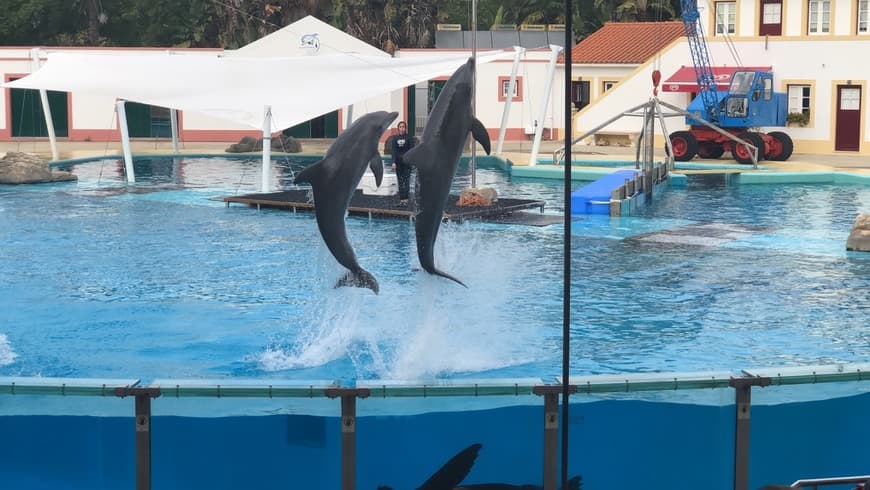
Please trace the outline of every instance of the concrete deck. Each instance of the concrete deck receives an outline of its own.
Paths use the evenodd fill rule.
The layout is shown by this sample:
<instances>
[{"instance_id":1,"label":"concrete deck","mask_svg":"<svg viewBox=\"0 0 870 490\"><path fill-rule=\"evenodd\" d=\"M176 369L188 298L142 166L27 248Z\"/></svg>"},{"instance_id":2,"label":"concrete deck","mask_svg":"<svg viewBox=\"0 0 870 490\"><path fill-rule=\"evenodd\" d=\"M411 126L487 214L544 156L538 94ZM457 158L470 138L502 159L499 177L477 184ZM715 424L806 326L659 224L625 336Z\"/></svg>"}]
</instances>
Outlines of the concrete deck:
<instances>
[{"instance_id":1,"label":"concrete deck","mask_svg":"<svg viewBox=\"0 0 870 490\"><path fill-rule=\"evenodd\" d=\"M761 165L770 170L781 172L846 172L870 176L870 156L844 152L830 154L795 154L786 162L763 161ZM571 154L576 166L595 166L591 162L612 161L634 161L636 151L634 147L575 145ZM58 146L60 159L72 159L122 155L121 142L77 142L59 141ZM47 138L0 142L0 155L10 151L17 151L35 154L48 158L52 156ZM501 156L517 166L527 166L532 148L532 141L505 142ZM131 143L134 155L172 153L172 142L167 139L135 140ZM223 154L230 143L222 142L182 142L179 149L181 154ZM303 154L324 154L333 140L302 140ZM544 159L552 158L553 152L563 145L563 141L543 141L537 157ZM709 163L726 164L735 162L724 158L719 160L708 160ZM657 159L665 159L662 148L656 154ZM696 159L692 162L706 162Z\"/></svg>"}]
</instances>

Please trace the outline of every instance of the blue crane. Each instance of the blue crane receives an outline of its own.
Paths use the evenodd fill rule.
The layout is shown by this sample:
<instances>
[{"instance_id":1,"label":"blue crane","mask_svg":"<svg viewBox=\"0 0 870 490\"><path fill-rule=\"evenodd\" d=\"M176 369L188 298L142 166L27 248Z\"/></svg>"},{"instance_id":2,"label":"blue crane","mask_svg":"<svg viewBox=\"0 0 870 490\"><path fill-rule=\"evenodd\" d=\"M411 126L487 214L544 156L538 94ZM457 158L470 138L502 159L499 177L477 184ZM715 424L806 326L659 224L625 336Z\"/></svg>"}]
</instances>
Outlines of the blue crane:
<instances>
[{"instance_id":1,"label":"blue crane","mask_svg":"<svg viewBox=\"0 0 870 490\"><path fill-rule=\"evenodd\" d=\"M686 118L686 124L690 126L689 131L677 131L669 135L675 159L679 161L687 161L698 155L702 158L718 158L728 150L738 162L746 164L752 163L752 156L746 147L737 143L731 138L700 123L699 119L714 125L758 148L758 159L785 160L791 156L794 144L788 134L778 131L767 133L758 131L752 128L785 126L787 107L787 94L773 92L773 74L768 71L739 70L735 72L727 91L719 91L717 85L706 40L699 19L697 0L681 0L681 16L695 71L699 95L689 104L687 111L692 115Z\"/></svg>"}]
</instances>

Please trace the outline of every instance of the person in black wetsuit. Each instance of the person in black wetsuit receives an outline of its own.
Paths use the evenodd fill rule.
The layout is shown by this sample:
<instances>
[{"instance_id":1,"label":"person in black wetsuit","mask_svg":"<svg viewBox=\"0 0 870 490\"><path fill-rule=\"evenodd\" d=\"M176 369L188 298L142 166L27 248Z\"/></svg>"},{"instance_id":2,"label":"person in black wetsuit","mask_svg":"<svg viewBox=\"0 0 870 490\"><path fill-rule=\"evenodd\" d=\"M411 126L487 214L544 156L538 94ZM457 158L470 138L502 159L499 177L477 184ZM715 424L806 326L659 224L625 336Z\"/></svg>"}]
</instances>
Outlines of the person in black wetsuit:
<instances>
[{"instance_id":1,"label":"person in black wetsuit","mask_svg":"<svg viewBox=\"0 0 870 490\"><path fill-rule=\"evenodd\" d=\"M403 158L404 154L414 146L414 138L407 133L407 126L404 121L400 121L397 126L398 132L393 136L391 148L392 162L392 168L396 173L398 182L400 205L404 206L408 204L410 184L411 166L404 163Z\"/></svg>"}]
</instances>

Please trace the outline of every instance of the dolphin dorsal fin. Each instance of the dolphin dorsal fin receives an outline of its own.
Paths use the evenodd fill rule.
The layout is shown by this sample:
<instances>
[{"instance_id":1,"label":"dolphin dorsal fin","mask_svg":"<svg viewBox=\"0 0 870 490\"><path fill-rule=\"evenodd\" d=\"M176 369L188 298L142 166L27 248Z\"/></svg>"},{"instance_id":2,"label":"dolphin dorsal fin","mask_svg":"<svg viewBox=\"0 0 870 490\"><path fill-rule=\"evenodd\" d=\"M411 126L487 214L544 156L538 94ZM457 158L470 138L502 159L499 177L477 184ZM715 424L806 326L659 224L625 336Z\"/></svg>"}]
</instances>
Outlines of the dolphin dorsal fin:
<instances>
[{"instance_id":1,"label":"dolphin dorsal fin","mask_svg":"<svg viewBox=\"0 0 870 490\"><path fill-rule=\"evenodd\" d=\"M487 155L489 155L491 151L491 144L489 135L484 125L476 118L472 118L471 131L473 137L477 141L482 145Z\"/></svg>"},{"instance_id":2,"label":"dolphin dorsal fin","mask_svg":"<svg viewBox=\"0 0 870 490\"><path fill-rule=\"evenodd\" d=\"M307 182L313 184L317 181L322 173L322 166L323 168L327 159L323 159L313 164L312 164L301 171L294 180L294 184L298 184Z\"/></svg>"}]
</instances>

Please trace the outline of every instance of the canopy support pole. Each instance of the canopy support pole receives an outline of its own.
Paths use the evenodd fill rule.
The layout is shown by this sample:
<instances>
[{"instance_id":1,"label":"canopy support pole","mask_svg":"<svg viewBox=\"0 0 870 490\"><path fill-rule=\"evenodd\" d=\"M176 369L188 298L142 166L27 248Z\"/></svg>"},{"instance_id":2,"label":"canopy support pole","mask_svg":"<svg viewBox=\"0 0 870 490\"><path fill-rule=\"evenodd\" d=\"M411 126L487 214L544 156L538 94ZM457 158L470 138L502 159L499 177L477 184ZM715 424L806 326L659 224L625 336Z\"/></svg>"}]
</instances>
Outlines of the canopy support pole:
<instances>
[{"instance_id":1,"label":"canopy support pole","mask_svg":"<svg viewBox=\"0 0 870 490\"><path fill-rule=\"evenodd\" d=\"M262 150L262 169L261 192L268 192L270 190L271 147L271 121L272 119L271 106L267 104L264 108L263 135Z\"/></svg>"},{"instance_id":2,"label":"canopy support pole","mask_svg":"<svg viewBox=\"0 0 870 490\"><path fill-rule=\"evenodd\" d=\"M130 142L129 133L124 100L119 100L116 104L116 110L118 115L122 146L125 164L125 172L127 183L135 183L135 176L132 158L132 152Z\"/></svg>"},{"instance_id":3,"label":"canopy support pole","mask_svg":"<svg viewBox=\"0 0 870 490\"><path fill-rule=\"evenodd\" d=\"M44 89L39 89L39 93L44 116L52 155L52 160L58 160L59 158L56 135L54 127L50 108L47 96L47 91ZM40 48L35 48L31 50L31 57L37 71L41 66L41 61L39 56Z\"/></svg>"},{"instance_id":4,"label":"canopy support pole","mask_svg":"<svg viewBox=\"0 0 870 490\"><path fill-rule=\"evenodd\" d=\"M176 109L170 109L170 119L172 136L172 140L174 153L179 154L179 136L178 132L177 111Z\"/></svg>"},{"instance_id":5,"label":"canopy support pole","mask_svg":"<svg viewBox=\"0 0 870 490\"><path fill-rule=\"evenodd\" d=\"M541 106L540 116L536 123L534 142L528 165L535 166L537 162L537 158L540 147L545 117L550 98L558 55L562 49L560 46L550 45L551 55L545 91Z\"/></svg>"},{"instance_id":6,"label":"canopy support pole","mask_svg":"<svg viewBox=\"0 0 870 490\"><path fill-rule=\"evenodd\" d=\"M495 153L501 155L505 136L511 104L516 86L516 80L522 47L514 46L515 54L509 83L508 90L501 122L501 124L496 149Z\"/></svg>"},{"instance_id":7,"label":"canopy support pole","mask_svg":"<svg viewBox=\"0 0 870 490\"><path fill-rule=\"evenodd\" d=\"M346 116L346 121L344 129L346 130L346 129L350 127L353 121L353 113L354 105L352 104L348 106L347 105Z\"/></svg>"}]
</instances>

